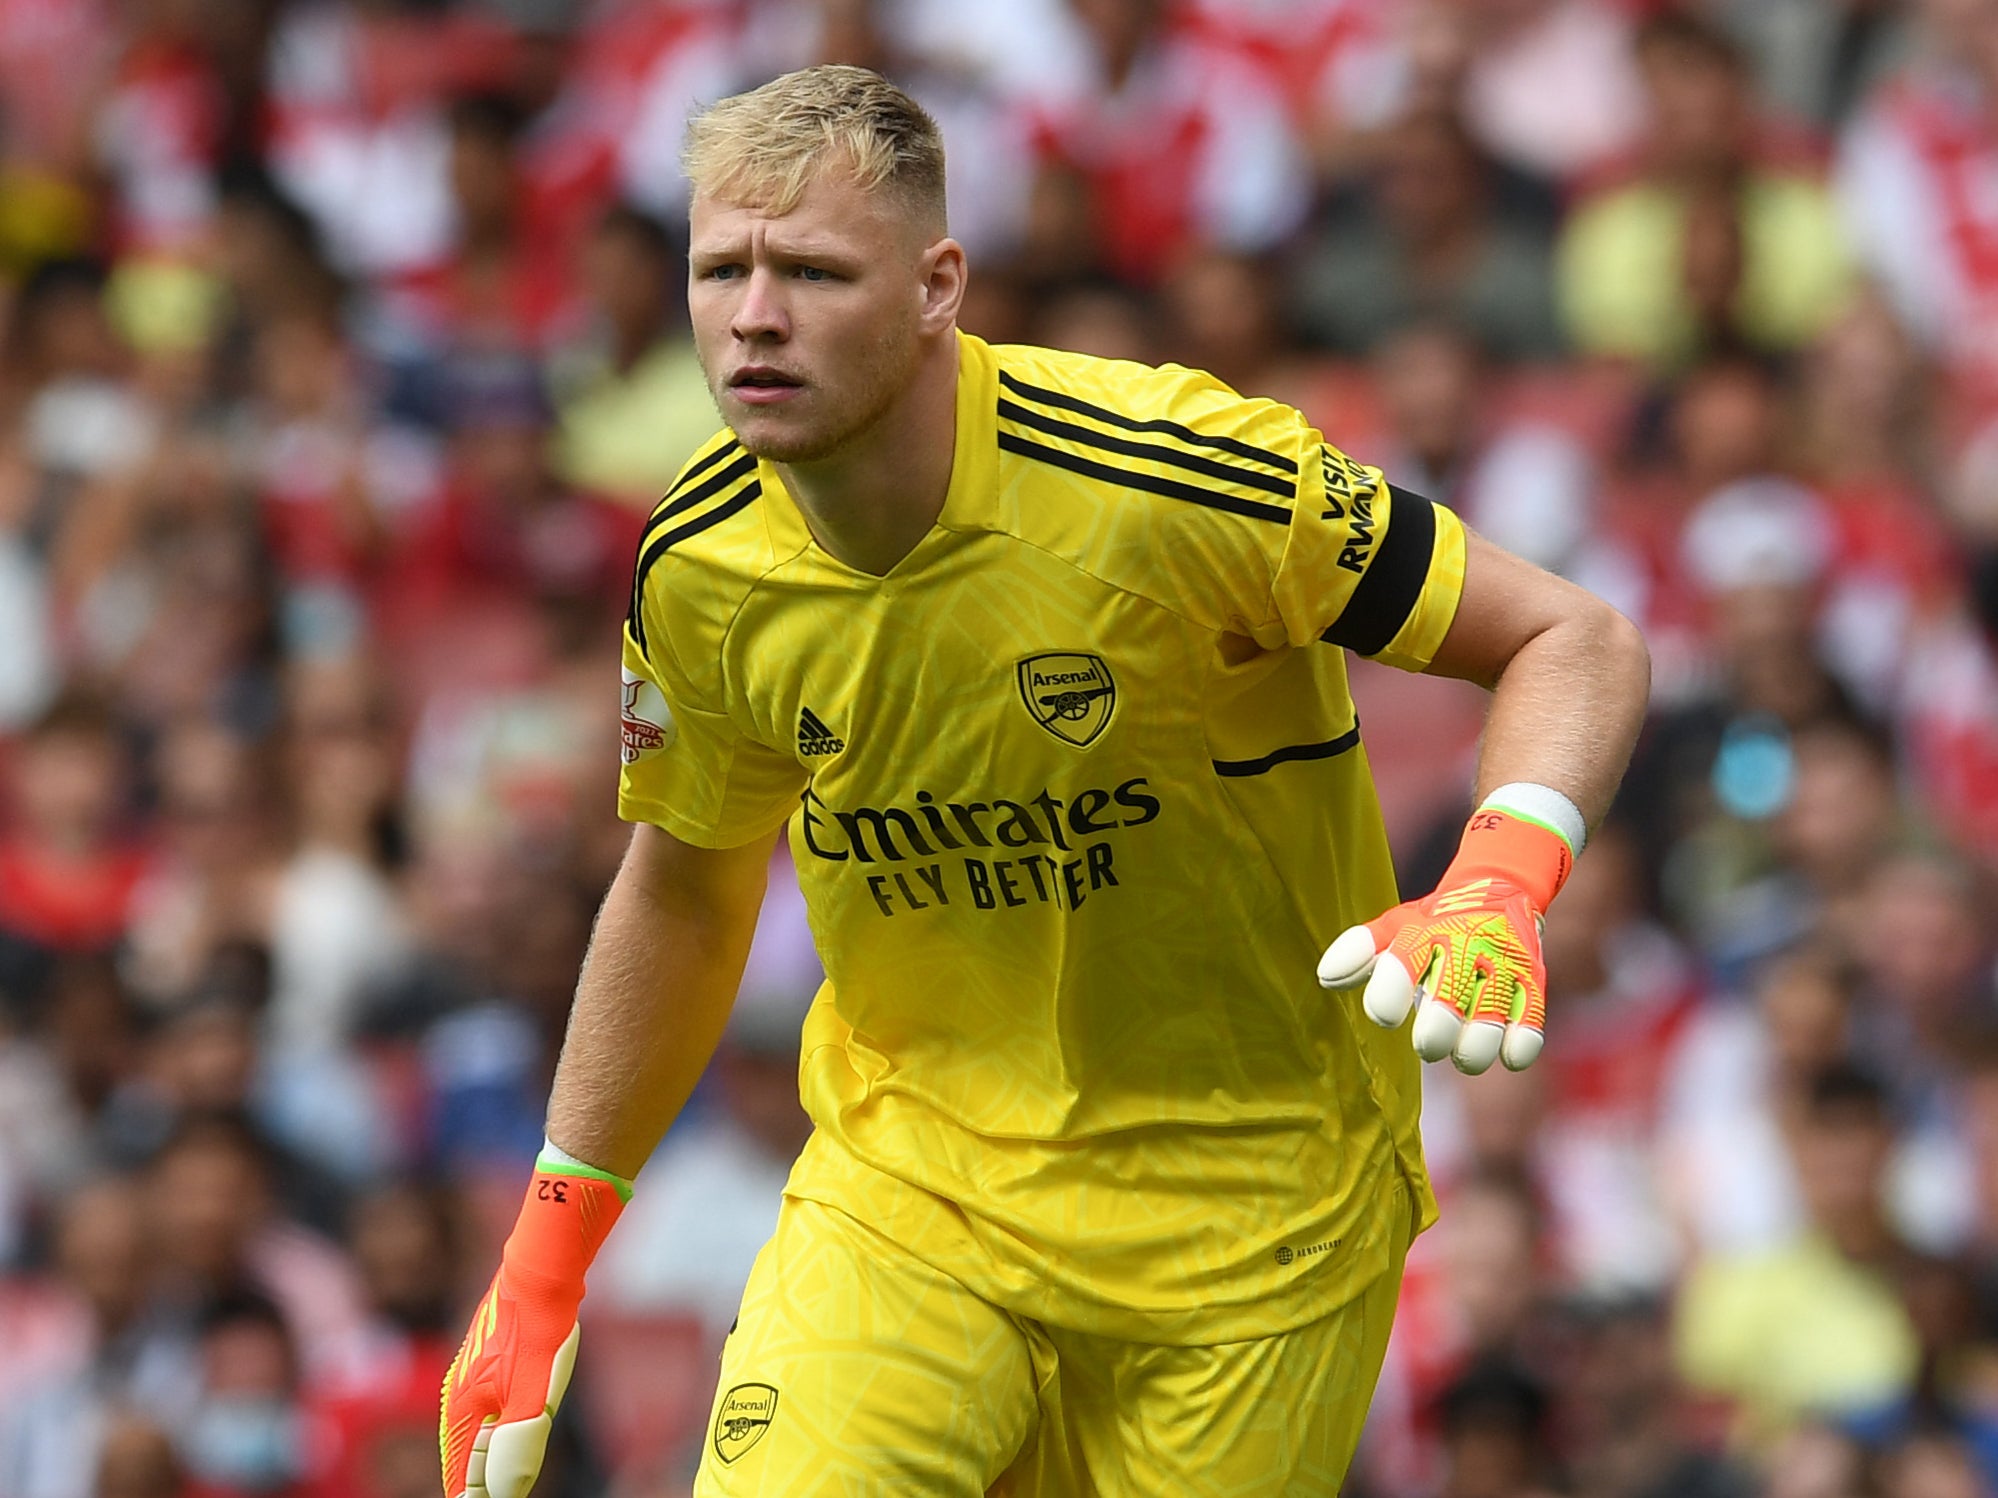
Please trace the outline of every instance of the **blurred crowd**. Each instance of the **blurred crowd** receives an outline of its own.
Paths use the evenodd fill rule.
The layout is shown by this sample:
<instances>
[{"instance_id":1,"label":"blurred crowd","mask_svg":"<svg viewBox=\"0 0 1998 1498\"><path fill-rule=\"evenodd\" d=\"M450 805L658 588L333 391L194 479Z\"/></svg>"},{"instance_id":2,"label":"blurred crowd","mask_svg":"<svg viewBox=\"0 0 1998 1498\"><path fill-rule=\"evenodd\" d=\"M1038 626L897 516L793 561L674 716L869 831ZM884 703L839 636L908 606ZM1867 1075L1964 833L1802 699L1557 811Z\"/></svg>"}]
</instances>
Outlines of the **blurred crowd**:
<instances>
[{"instance_id":1,"label":"blurred crowd","mask_svg":"<svg viewBox=\"0 0 1998 1498\"><path fill-rule=\"evenodd\" d=\"M0 0L0 1498L430 1498L437 1379L518 1203L592 910L618 860L615 643L634 542L649 506L715 421L684 326L681 128L690 107L816 60L879 66L931 108L947 137L954 225L974 263L966 325L983 336L1194 365L1303 409L1336 443L1639 620L1657 663L1653 713L1624 793L1547 920L1551 1045L1528 1074L1430 1078L1424 1128L1445 1218L1418 1246L1352 1494L1390 1498L1975 1498L1998 1485L1998 0ZM698 1455L718 1346L806 1125L794 1092L798 1020L819 976L795 883L780 852L743 995L711 1074L651 1165L590 1286L582 1364L537 1494L680 1494ZM1355 687L1406 887L1429 887L1466 812L1481 694L1362 666Z\"/></svg>"}]
</instances>

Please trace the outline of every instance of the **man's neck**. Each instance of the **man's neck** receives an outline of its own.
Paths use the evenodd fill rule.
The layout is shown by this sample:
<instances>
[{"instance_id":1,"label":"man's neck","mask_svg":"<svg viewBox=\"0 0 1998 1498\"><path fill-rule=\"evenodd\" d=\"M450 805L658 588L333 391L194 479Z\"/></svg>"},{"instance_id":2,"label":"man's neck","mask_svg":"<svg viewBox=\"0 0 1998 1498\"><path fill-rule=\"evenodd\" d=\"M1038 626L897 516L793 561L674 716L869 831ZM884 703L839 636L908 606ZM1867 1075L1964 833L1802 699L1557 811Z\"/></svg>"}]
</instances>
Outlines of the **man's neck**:
<instances>
[{"instance_id":1,"label":"man's neck","mask_svg":"<svg viewBox=\"0 0 1998 1498\"><path fill-rule=\"evenodd\" d=\"M948 496L955 454L958 355L954 335L929 352L905 395L864 436L835 456L815 462L777 465L784 482L819 546L845 565L874 576L884 576L909 554L935 524Z\"/></svg>"}]
</instances>

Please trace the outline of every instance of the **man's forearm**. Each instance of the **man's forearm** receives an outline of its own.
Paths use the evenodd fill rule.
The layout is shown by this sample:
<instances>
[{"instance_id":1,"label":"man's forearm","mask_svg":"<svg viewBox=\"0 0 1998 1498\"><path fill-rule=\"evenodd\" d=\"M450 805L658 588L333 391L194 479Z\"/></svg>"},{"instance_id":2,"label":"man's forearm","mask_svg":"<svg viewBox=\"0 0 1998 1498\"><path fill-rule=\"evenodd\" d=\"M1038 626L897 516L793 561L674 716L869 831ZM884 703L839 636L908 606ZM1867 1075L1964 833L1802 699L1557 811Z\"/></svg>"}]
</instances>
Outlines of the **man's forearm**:
<instances>
[{"instance_id":1,"label":"man's forearm","mask_svg":"<svg viewBox=\"0 0 1998 1498\"><path fill-rule=\"evenodd\" d=\"M676 847L667 863L702 865L698 879L683 867L660 868L637 850L647 838L655 848L663 834L642 828L600 910L577 990L549 1104L548 1131L550 1142L577 1159L622 1177L634 1177L689 1096L719 1041L735 996L759 907L767 850L710 853Z\"/></svg>"},{"instance_id":2,"label":"man's forearm","mask_svg":"<svg viewBox=\"0 0 1998 1498\"><path fill-rule=\"evenodd\" d=\"M1590 825L1605 815L1629 759L1649 700L1649 656L1636 628L1602 601L1471 536L1465 586L1455 617L1428 669L1479 683L1494 691L1477 769L1478 807L1434 893L1405 902L1338 935L1319 960L1318 981L1333 989L1365 985L1361 1006L1376 1023L1392 1028L1415 1016L1411 1043L1425 1062L1450 1057L1461 1070L1478 1074L1499 1060L1515 1071L1532 1064L1544 1045L1545 977L1538 936L1539 920L1567 878Z\"/></svg>"},{"instance_id":3,"label":"man's forearm","mask_svg":"<svg viewBox=\"0 0 1998 1498\"><path fill-rule=\"evenodd\" d=\"M1472 681L1493 691L1476 775L1476 799L1481 803L1497 788L1518 782L1546 786L1570 801L1588 826L1605 815L1630 757L1649 699L1649 655L1638 629L1606 603L1579 587L1502 550L1469 531L1463 593L1448 633L1428 668L1431 673Z\"/></svg>"},{"instance_id":4,"label":"man's forearm","mask_svg":"<svg viewBox=\"0 0 1998 1498\"><path fill-rule=\"evenodd\" d=\"M1480 751L1475 794L1480 801L1500 785L1531 781L1555 789L1573 801L1591 827L1606 813L1629 760L1646 711L1650 681L1648 653L1634 625L1604 605L1561 621L1531 639L1514 655L1497 680Z\"/></svg>"}]
</instances>

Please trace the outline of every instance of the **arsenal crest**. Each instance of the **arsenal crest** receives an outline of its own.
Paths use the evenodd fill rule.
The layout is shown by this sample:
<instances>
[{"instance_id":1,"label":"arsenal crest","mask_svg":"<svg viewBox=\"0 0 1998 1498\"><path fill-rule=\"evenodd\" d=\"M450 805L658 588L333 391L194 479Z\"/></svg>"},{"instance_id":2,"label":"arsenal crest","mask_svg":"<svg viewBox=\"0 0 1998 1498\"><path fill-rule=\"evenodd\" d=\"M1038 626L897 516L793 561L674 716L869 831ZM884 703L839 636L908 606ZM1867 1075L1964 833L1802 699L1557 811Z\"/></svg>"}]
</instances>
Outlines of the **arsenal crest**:
<instances>
[{"instance_id":1,"label":"arsenal crest","mask_svg":"<svg viewBox=\"0 0 1998 1498\"><path fill-rule=\"evenodd\" d=\"M1086 653L1062 652L1036 655L1021 661L1017 668L1019 690L1029 713L1041 727L1068 744L1084 748L1099 736L1110 721L1116 701L1116 687L1108 667L1100 656Z\"/></svg>"},{"instance_id":2,"label":"arsenal crest","mask_svg":"<svg viewBox=\"0 0 1998 1498\"><path fill-rule=\"evenodd\" d=\"M773 1418L779 1394L773 1386L758 1381L733 1386L723 1398L717 1411L713 1436L714 1450L723 1464L731 1464L753 1447L765 1434Z\"/></svg>"}]
</instances>

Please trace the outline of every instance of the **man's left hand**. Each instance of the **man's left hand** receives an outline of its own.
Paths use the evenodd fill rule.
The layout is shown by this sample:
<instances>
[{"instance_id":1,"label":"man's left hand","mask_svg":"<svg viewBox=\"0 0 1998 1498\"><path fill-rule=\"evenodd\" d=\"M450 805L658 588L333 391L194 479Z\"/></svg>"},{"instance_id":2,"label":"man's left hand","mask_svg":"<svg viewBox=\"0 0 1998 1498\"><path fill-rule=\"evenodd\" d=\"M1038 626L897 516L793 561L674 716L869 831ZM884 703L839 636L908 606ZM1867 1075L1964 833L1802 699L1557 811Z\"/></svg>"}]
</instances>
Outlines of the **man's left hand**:
<instances>
[{"instance_id":1,"label":"man's left hand","mask_svg":"<svg viewBox=\"0 0 1998 1498\"><path fill-rule=\"evenodd\" d=\"M1532 1063L1544 1045L1545 977L1537 919L1523 890L1503 880L1488 877L1442 888L1426 898L1398 905L1371 922L1350 928L1329 946L1316 969L1321 985L1345 989L1366 982L1361 1004L1370 1018L1386 1028L1398 1028L1414 1009L1413 1048L1425 1062L1449 1056L1461 1071L1481 1074L1498 1058L1515 1071Z\"/></svg>"},{"instance_id":2,"label":"man's left hand","mask_svg":"<svg viewBox=\"0 0 1998 1498\"><path fill-rule=\"evenodd\" d=\"M1434 894L1397 905L1368 923L1347 929L1327 948L1316 969L1320 985L1333 989L1365 985L1362 1004L1369 1017L1384 1027L1397 1028L1414 1010L1413 1047L1425 1062L1449 1056L1464 1073L1482 1073L1497 1059L1515 1071L1530 1065L1544 1046L1546 977L1540 939L1541 917L1573 866L1568 839L1544 822L1487 806L1472 815L1457 855Z\"/></svg>"}]
</instances>

